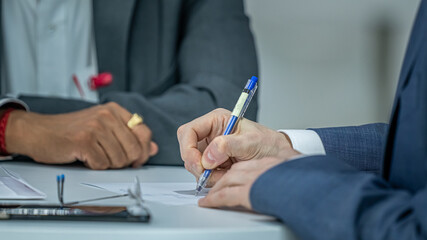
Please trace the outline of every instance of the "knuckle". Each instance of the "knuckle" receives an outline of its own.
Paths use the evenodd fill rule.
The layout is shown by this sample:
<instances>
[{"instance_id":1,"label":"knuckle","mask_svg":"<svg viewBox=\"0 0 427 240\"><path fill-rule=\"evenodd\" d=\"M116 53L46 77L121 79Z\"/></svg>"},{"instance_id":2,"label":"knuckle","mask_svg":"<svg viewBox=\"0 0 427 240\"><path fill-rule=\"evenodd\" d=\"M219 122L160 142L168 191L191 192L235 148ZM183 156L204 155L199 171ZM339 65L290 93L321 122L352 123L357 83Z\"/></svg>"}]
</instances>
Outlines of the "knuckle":
<instances>
[{"instance_id":1,"label":"knuckle","mask_svg":"<svg viewBox=\"0 0 427 240\"><path fill-rule=\"evenodd\" d=\"M152 130L151 132L150 128L146 127L145 129L146 133L145 134L147 138L147 139L151 140L152 138Z\"/></svg>"},{"instance_id":2,"label":"knuckle","mask_svg":"<svg viewBox=\"0 0 427 240\"><path fill-rule=\"evenodd\" d=\"M185 131L186 125L182 125L177 129L177 133L178 139L183 135Z\"/></svg>"},{"instance_id":3,"label":"knuckle","mask_svg":"<svg viewBox=\"0 0 427 240\"><path fill-rule=\"evenodd\" d=\"M188 171L194 175L196 176L198 175L196 171L194 170L193 165L192 163L186 162L185 161L184 166L186 169Z\"/></svg>"},{"instance_id":4,"label":"knuckle","mask_svg":"<svg viewBox=\"0 0 427 240\"><path fill-rule=\"evenodd\" d=\"M225 153L227 151L228 147L228 141L222 136L220 136L214 139L214 143L217 148L218 151L222 153Z\"/></svg>"},{"instance_id":5,"label":"knuckle","mask_svg":"<svg viewBox=\"0 0 427 240\"><path fill-rule=\"evenodd\" d=\"M95 170L104 170L108 168L108 165L106 164L104 164L98 161L89 161L88 163L89 167Z\"/></svg>"},{"instance_id":6,"label":"knuckle","mask_svg":"<svg viewBox=\"0 0 427 240\"><path fill-rule=\"evenodd\" d=\"M142 156L140 161L138 161L140 164L141 165L145 164L149 159L149 156L148 155L144 155Z\"/></svg>"},{"instance_id":7,"label":"knuckle","mask_svg":"<svg viewBox=\"0 0 427 240\"><path fill-rule=\"evenodd\" d=\"M141 165L147 163L150 158L150 156L146 155L148 156L144 157L143 161L141 161Z\"/></svg>"},{"instance_id":8,"label":"knuckle","mask_svg":"<svg viewBox=\"0 0 427 240\"><path fill-rule=\"evenodd\" d=\"M112 112L107 108L102 108L97 111L97 117L103 119L111 119L113 116Z\"/></svg>"},{"instance_id":9,"label":"knuckle","mask_svg":"<svg viewBox=\"0 0 427 240\"><path fill-rule=\"evenodd\" d=\"M109 166L107 162L105 161L103 161L103 157L96 152L92 151L93 147L92 147L89 145L84 145L86 148L87 149L82 151L84 151L83 156L84 161L89 168L96 170L104 170L108 168Z\"/></svg>"},{"instance_id":10,"label":"knuckle","mask_svg":"<svg viewBox=\"0 0 427 240\"><path fill-rule=\"evenodd\" d=\"M91 119L86 122L86 124L88 128L87 130L86 128L86 132L94 132L94 130L102 130L102 126L103 126L99 119Z\"/></svg>"},{"instance_id":11,"label":"knuckle","mask_svg":"<svg viewBox=\"0 0 427 240\"><path fill-rule=\"evenodd\" d=\"M74 134L73 141L79 143L85 143L92 142L94 136L92 131L86 131L83 130L79 131Z\"/></svg>"},{"instance_id":12,"label":"knuckle","mask_svg":"<svg viewBox=\"0 0 427 240\"><path fill-rule=\"evenodd\" d=\"M131 144L129 147L129 149L128 156L130 160L135 160L140 158L142 154L142 150L143 151L140 145L138 144Z\"/></svg>"},{"instance_id":13,"label":"knuckle","mask_svg":"<svg viewBox=\"0 0 427 240\"><path fill-rule=\"evenodd\" d=\"M127 164L125 161L116 161L118 162L113 162L112 164L112 168L117 168L115 169L119 168L122 168L128 165Z\"/></svg>"},{"instance_id":14,"label":"knuckle","mask_svg":"<svg viewBox=\"0 0 427 240\"><path fill-rule=\"evenodd\" d=\"M181 157L184 162L188 163L191 159L188 152L184 150L182 151L181 152Z\"/></svg>"},{"instance_id":15,"label":"knuckle","mask_svg":"<svg viewBox=\"0 0 427 240\"><path fill-rule=\"evenodd\" d=\"M217 114L221 114L225 112L227 112L227 110L223 108L218 108L212 111Z\"/></svg>"},{"instance_id":16,"label":"knuckle","mask_svg":"<svg viewBox=\"0 0 427 240\"><path fill-rule=\"evenodd\" d=\"M114 102L109 102L105 104L107 107L115 108L119 108L120 106L118 103Z\"/></svg>"},{"instance_id":17,"label":"knuckle","mask_svg":"<svg viewBox=\"0 0 427 240\"><path fill-rule=\"evenodd\" d=\"M218 108L214 110L211 112L215 115L224 117L228 117L228 116L230 112L229 110L222 108Z\"/></svg>"},{"instance_id":18,"label":"knuckle","mask_svg":"<svg viewBox=\"0 0 427 240\"><path fill-rule=\"evenodd\" d=\"M141 142L142 145L147 144L151 141L152 137L152 132L149 127L144 124L142 125L137 125L133 130L137 137Z\"/></svg>"},{"instance_id":19,"label":"knuckle","mask_svg":"<svg viewBox=\"0 0 427 240\"><path fill-rule=\"evenodd\" d=\"M189 151L184 150L182 151L181 152L181 157L184 162L192 166L194 166L198 164L200 164L201 156L201 154L197 153L194 151L187 150Z\"/></svg>"},{"instance_id":20,"label":"knuckle","mask_svg":"<svg viewBox=\"0 0 427 240\"><path fill-rule=\"evenodd\" d=\"M181 156L181 160L185 162L183 163L187 163L186 153L185 153L181 151L180 156Z\"/></svg>"},{"instance_id":21,"label":"knuckle","mask_svg":"<svg viewBox=\"0 0 427 240\"><path fill-rule=\"evenodd\" d=\"M111 153L108 155L110 162L109 160L111 167L117 168L118 167L119 167L125 158L123 154L124 153L118 152L113 152L115 153Z\"/></svg>"},{"instance_id":22,"label":"knuckle","mask_svg":"<svg viewBox=\"0 0 427 240\"><path fill-rule=\"evenodd\" d=\"M186 169L191 172L190 164L188 162L184 162L184 165L185 169Z\"/></svg>"},{"instance_id":23,"label":"knuckle","mask_svg":"<svg viewBox=\"0 0 427 240\"><path fill-rule=\"evenodd\" d=\"M105 170L109 168L109 165L107 164L102 164L98 166L100 167L96 170Z\"/></svg>"}]
</instances>

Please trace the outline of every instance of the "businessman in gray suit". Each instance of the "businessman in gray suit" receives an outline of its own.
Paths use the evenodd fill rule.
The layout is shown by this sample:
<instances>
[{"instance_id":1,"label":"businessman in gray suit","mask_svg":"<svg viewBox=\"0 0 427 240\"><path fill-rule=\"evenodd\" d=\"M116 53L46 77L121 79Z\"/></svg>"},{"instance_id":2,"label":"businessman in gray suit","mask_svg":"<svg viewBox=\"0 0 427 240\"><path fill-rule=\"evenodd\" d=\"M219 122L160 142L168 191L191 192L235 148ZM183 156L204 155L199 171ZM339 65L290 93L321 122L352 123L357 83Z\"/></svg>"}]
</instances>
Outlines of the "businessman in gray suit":
<instances>
[{"instance_id":1,"label":"businessman in gray suit","mask_svg":"<svg viewBox=\"0 0 427 240\"><path fill-rule=\"evenodd\" d=\"M199 0L195 1L129 0L24 1L4 0L1 5L2 47L1 81L0 88L2 96L0 114L8 108L18 109L10 113L4 135L6 148L3 154L27 155L40 163L67 163L79 160L95 169L118 168L130 165L136 167L146 163L180 165L179 149L175 134L178 126L217 107L231 107L238 92L250 76L257 74L257 65L254 43L241 0ZM112 84L94 90L85 84L91 76L108 71L113 77ZM145 122L131 130L125 127L133 112L143 116ZM246 115L255 120L257 106L254 100L254 105Z\"/></svg>"},{"instance_id":2,"label":"businessman in gray suit","mask_svg":"<svg viewBox=\"0 0 427 240\"><path fill-rule=\"evenodd\" d=\"M234 134L226 136L218 136L222 131L230 112L223 110L216 110L181 127L178 132L182 157L188 170L199 177L204 168L216 170L211 183L216 183L205 198L199 201L199 205L207 207L241 206L276 217L291 227L301 239L338 240L346 240L427 239L427 55L427 0L422 0L420 5L409 42L397 89L392 117L389 125L379 123L353 127L343 127L305 130L283 134L269 129L245 119L240 124ZM197 142L209 142L209 146L203 146Z\"/></svg>"}]
</instances>

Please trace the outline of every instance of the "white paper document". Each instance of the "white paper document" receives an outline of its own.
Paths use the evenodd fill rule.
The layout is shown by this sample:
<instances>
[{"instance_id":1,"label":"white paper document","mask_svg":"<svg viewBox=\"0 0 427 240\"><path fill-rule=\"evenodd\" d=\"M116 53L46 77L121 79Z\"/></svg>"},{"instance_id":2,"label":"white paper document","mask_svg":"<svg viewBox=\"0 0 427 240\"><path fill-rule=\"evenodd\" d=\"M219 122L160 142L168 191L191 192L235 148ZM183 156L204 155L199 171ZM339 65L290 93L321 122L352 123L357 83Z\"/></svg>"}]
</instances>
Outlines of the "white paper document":
<instances>
[{"instance_id":1,"label":"white paper document","mask_svg":"<svg viewBox=\"0 0 427 240\"><path fill-rule=\"evenodd\" d=\"M33 187L24 180L17 174L1 166L0 167L0 199L4 200L9 199L20 199L18 200L27 199L43 199L47 197L44 193Z\"/></svg>"},{"instance_id":2,"label":"white paper document","mask_svg":"<svg viewBox=\"0 0 427 240\"><path fill-rule=\"evenodd\" d=\"M141 190L143 199L148 201L159 202L168 205L197 205L197 201L208 193L208 189L204 189L198 196L195 196L195 192L196 182L190 182L178 183L172 182L174 183L141 183ZM97 188L113 192L119 194L123 194L127 193L130 187L134 186L134 183L82 183L83 185Z\"/></svg>"}]
</instances>

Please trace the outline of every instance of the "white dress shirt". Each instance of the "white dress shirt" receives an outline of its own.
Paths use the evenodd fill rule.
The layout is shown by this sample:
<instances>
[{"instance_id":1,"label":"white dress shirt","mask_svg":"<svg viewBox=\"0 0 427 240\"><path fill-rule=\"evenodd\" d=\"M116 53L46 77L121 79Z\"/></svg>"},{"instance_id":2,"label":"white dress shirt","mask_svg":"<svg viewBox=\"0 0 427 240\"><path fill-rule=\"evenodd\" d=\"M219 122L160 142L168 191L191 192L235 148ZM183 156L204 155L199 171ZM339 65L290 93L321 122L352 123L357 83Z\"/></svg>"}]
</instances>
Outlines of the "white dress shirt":
<instances>
[{"instance_id":1,"label":"white dress shirt","mask_svg":"<svg viewBox=\"0 0 427 240\"><path fill-rule=\"evenodd\" d=\"M285 133L289 138L291 141L292 145L294 149L300 152L304 155L326 155L326 153L322 142L320 138L316 132L312 130L279 130L279 132Z\"/></svg>"},{"instance_id":2,"label":"white dress shirt","mask_svg":"<svg viewBox=\"0 0 427 240\"><path fill-rule=\"evenodd\" d=\"M27 94L41 96L49 96L81 99L79 92L72 79L73 73L77 76L85 95L85 100L96 102L98 98L96 91L91 91L88 86L88 79L92 76L97 74L97 66L93 27L92 1L84 0L69 0L65 1L51 0L2 0L2 24L4 44L2 54L2 70L3 94L15 97L21 94Z\"/></svg>"}]
</instances>

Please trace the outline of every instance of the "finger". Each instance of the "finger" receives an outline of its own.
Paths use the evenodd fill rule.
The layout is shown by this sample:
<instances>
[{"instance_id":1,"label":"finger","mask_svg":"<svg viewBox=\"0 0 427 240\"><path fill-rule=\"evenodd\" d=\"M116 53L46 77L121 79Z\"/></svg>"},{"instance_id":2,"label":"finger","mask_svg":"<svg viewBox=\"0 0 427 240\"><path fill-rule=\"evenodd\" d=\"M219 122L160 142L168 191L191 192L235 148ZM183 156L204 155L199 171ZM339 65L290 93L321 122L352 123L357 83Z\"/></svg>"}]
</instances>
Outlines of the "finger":
<instances>
[{"instance_id":1,"label":"finger","mask_svg":"<svg viewBox=\"0 0 427 240\"><path fill-rule=\"evenodd\" d=\"M249 200L249 194L246 186L234 186L232 187L227 187L220 190L220 191L210 193L206 197L199 200L198 204L202 207L229 207L242 206L250 209L250 204L248 204Z\"/></svg>"},{"instance_id":2,"label":"finger","mask_svg":"<svg viewBox=\"0 0 427 240\"><path fill-rule=\"evenodd\" d=\"M197 148L200 152L204 152L209 143L208 144L207 138L206 138L202 140L197 143Z\"/></svg>"},{"instance_id":3,"label":"finger","mask_svg":"<svg viewBox=\"0 0 427 240\"><path fill-rule=\"evenodd\" d=\"M150 150L149 155L150 157L156 155L158 153L159 149L158 145L155 142L151 141L150 146Z\"/></svg>"},{"instance_id":4,"label":"finger","mask_svg":"<svg viewBox=\"0 0 427 240\"><path fill-rule=\"evenodd\" d=\"M119 116L122 122L127 126L127 122L131 119L132 115L131 113L124 108L118 104L114 102L110 102L104 105L111 110Z\"/></svg>"},{"instance_id":5,"label":"finger","mask_svg":"<svg viewBox=\"0 0 427 240\"><path fill-rule=\"evenodd\" d=\"M127 157L124 149L116 137L111 131L107 130L104 131L99 133L97 141L98 141L104 151L105 151L110 162L110 168L121 168L127 166L131 163L129 159Z\"/></svg>"},{"instance_id":6,"label":"finger","mask_svg":"<svg viewBox=\"0 0 427 240\"><path fill-rule=\"evenodd\" d=\"M246 161L238 162L232 165L231 169L234 171L248 171L257 170L263 168L264 166L269 164L270 160L266 158L264 159L254 159Z\"/></svg>"},{"instance_id":7,"label":"finger","mask_svg":"<svg viewBox=\"0 0 427 240\"><path fill-rule=\"evenodd\" d=\"M223 136L219 136L212 140L212 141L208 146L204 152L202 158L202 166L207 169L213 169L219 166L228 160L233 157L237 159L244 160L250 160L247 156L247 150L251 147L246 145L247 139L242 138L241 136L235 135L227 135Z\"/></svg>"},{"instance_id":8,"label":"finger","mask_svg":"<svg viewBox=\"0 0 427 240\"><path fill-rule=\"evenodd\" d=\"M225 116L229 114L226 110L218 109L220 110L215 110L184 125L179 128L177 134L180 147L181 157L184 162L192 162L190 163L200 162L201 158L201 154L196 154L201 151L198 148L198 143L206 138L210 136L216 136L221 134L223 130L226 120Z\"/></svg>"},{"instance_id":9,"label":"finger","mask_svg":"<svg viewBox=\"0 0 427 240\"><path fill-rule=\"evenodd\" d=\"M153 151L151 148L152 145L157 147L157 144L152 144L151 137L152 136L151 131L145 124L140 125L136 126L131 130L134 132L138 139L141 147L141 154L140 158L135 161L133 165L133 167L138 167L147 162L150 156L150 152L151 153L158 150L155 149Z\"/></svg>"},{"instance_id":10,"label":"finger","mask_svg":"<svg viewBox=\"0 0 427 240\"><path fill-rule=\"evenodd\" d=\"M113 132L121 146L124 150L127 159L127 163L131 163L136 161L141 158L142 154L142 147L137 136L136 137L132 129L127 128L127 122L132 116L127 110L115 103L108 103L107 108L111 110L112 115L114 116L114 119L105 119L107 125ZM141 128L142 125L138 125L133 128L136 129Z\"/></svg>"},{"instance_id":11,"label":"finger","mask_svg":"<svg viewBox=\"0 0 427 240\"><path fill-rule=\"evenodd\" d=\"M180 145L189 145L194 146L200 141L210 136L217 136L222 134L226 124L230 115L229 111L222 109L217 109L210 112L182 126L178 130L178 138ZM189 140L196 140L194 141L187 141Z\"/></svg>"},{"instance_id":12,"label":"finger","mask_svg":"<svg viewBox=\"0 0 427 240\"><path fill-rule=\"evenodd\" d=\"M228 170L214 170L216 171L212 171L208 181L206 185L207 188L210 188L216 185L219 180L226 174Z\"/></svg>"},{"instance_id":13,"label":"finger","mask_svg":"<svg viewBox=\"0 0 427 240\"><path fill-rule=\"evenodd\" d=\"M87 166L92 169L97 170L103 170L108 168L110 163L107 155L99 144L100 143L95 143L85 149L88 149L84 151L80 160L84 162L86 166Z\"/></svg>"},{"instance_id":14,"label":"finger","mask_svg":"<svg viewBox=\"0 0 427 240\"><path fill-rule=\"evenodd\" d=\"M226 161L225 162L218 166L218 168L223 169L230 169L233 164L233 161L230 159Z\"/></svg>"},{"instance_id":15,"label":"finger","mask_svg":"<svg viewBox=\"0 0 427 240\"><path fill-rule=\"evenodd\" d=\"M200 175L203 170L200 163L202 154L198 148L198 133L192 128L185 125L179 128L177 134L179 143L181 159L185 162L185 166L187 170L197 177Z\"/></svg>"},{"instance_id":16,"label":"finger","mask_svg":"<svg viewBox=\"0 0 427 240\"><path fill-rule=\"evenodd\" d=\"M228 173L224 174L221 177L215 184L210 191L215 192L220 191L225 188L243 185L246 183L251 181L250 179L250 175L245 173L241 171L228 171Z\"/></svg>"},{"instance_id":17,"label":"finger","mask_svg":"<svg viewBox=\"0 0 427 240\"><path fill-rule=\"evenodd\" d=\"M278 158L266 157L268 158L256 159L250 160L242 162L239 162L235 164L231 167L231 170L235 171L246 172L253 174L257 174L259 175L264 172L276 165L277 165L285 161L284 159Z\"/></svg>"},{"instance_id":18,"label":"finger","mask_svg":"<svg viewBox=\"0 0 427 240\"><path fill-rule=\"evenodd\" d=\"M135 161L140 157L141 153L141 149L138 140L130 130L121 121L113 112L102 110L99 114L98 118L103 127L102 131L98 131L99 136L98 140L107 153L111 162L111 167L116 168L120 168L128 165Z\"/></svg>"},{"instance_id":19,"label":"finger","mask_svg":"<svg viewBox=\"0 0 427 240\"><path fill-rule=\"evenodd\" d=\"M200 161L202 154L202 153L195 149L190 150L192 151L188 151L186 152L186 156L185 160L183 157L185 168L197 178L202 174L205 169L202 166ZM193 155L195 156L190 156Z\"/></svg>"},{"instance_id":20,"label":"finger","mask_svg":"<svg viewBox=\"0 0 427 240\"><path fill-rule=\"evenodd\" d=\"M119 144L125 153L126 158L129 163L133 162L140 158L141 157L143 153L142 152L143 150L141 146L140 142L138 138L126 125L122 124L119 125L121 126L115 126L113 129L114 134L116 137Z\"/></svg>"}]
</instances>

